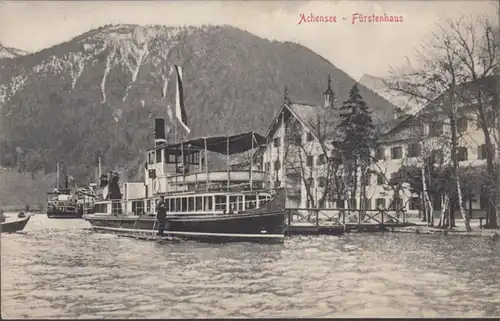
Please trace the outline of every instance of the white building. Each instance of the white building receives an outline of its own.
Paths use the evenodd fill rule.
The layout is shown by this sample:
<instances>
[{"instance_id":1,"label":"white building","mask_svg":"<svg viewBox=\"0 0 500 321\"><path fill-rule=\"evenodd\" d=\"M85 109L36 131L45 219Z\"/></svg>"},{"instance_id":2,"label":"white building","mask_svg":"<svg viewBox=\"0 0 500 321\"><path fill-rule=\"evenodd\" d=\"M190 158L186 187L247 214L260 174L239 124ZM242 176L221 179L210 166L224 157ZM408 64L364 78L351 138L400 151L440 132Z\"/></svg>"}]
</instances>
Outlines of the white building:
<instances>
[{"instance_id":1,"label":"white building","mask_svg":"<svg viewBox=\"0 0 500 321\"><path fill-rule=\"evenodd\" d=\"M259 167L268 173L270 187L278 185L287 187L288 199L287 206L292 208L321 207L345 207L345 201L332 197L323 199L324 188L339 176L332 172L332 168L326 168L326 160L337 155L331 142L337 137L336 128L338 121L338 108L335 104L334 94L328 78L328 87L324 94L324 106L319 106L291 102L285 93L284 103L275 117L266 134L268 145L260 151ZM394 196L394 189L389 186L388 181L404 164L410 165L422 163L422 155L447 162L450 158L450 129L448 116L431 104L415 115L402 114L388 103L384 110L372 110L373 120L379 134L379 147L374 153L376 160L371 169L373 174L365 177L366 191L365 208L375 208L379 206L392 209L404 207L408 211L417 212L420 206L420 198L405 187ZM476 126L477 120L469 108L461 105L457 124L459 135L459 166L484 166L486 155L483 132ZM480 199L473 201L472 208L481 208ZM360 203L361 196L359 192L355 202ZM435 209L439 209L440 203L435 201Z\"/></svg>"},{"instance_id":2,"label":"white building","mask_svg":"<svg viewBox=\"0 0 500 321\"><path fill-rule=\"evenodd\" d=\"M333 142L337 136L337 127L339 119L339 107L335 103L335 95L331 87L331 80L328 76L328 86L324 94L324 106L290 102L286 92L283 105L271 124L265 136L268 141L267 146L260 151L260 158L257 163L268 173L269 184L272 188L278 184L287 188L288 207L332 207L343 206L343 200L323 197L324 191L335 179L334 171L327 160L336 156L334 151ZM384 123L393 117L395 107L388 102L386 106L379 107L373 113L373 121L375 125Z\"/></svg>"}]
</instances>

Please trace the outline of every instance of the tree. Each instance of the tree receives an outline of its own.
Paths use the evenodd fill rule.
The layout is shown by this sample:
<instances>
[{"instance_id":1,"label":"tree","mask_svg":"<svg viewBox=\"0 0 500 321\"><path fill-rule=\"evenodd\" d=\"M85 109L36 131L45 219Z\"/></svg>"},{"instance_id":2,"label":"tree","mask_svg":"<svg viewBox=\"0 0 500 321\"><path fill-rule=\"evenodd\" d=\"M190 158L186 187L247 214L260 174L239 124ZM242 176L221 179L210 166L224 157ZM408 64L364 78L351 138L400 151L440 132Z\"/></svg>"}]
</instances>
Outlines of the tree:
<instances>
[{"instance_id":1,"label":"tree","mask_svg":"<svg viewBox=\"0 0 500 321\"><path fill-rule=\"evenodd\" d=\"M393 70L391 78L388 82L389 88L405 94L410 99L438 110L447 117L451 135L450 139L451 147L450 153L453 172L453 178L459 198L461 198L461 183L458 172L457 150L459 146L460 137L457 132L457 117L462 116L468 117L473 115L484 135L487 154L486 165L490 177L486 182L489 201L493 205L495 187L498 182L498 178L494 168L494 147L492 143L495 132L492 128L498 116L498 98L493 88L496 83L493 73L498 66L498 36L496 36L498 29L486 16L476 18L472 19L461 18L454 20L448 20L445 24L440 25L430 40L424 43L422 50L417 52L418 67L414 67L409 64L398 70ZM487 225L492 228L497 228L496 209L494 205L489 212L489 219ZM462 203L459 199L459 207L469 230L468 219L462 207Z\"/></svg>"},{"instance_id":2,"label":"tree","mask_svg":"<svg viewBox=\"0 0 500 321\"><path fill-rule=\"evenodd\" d=\"M358 172L361 171L361 199L364 203L366 193L364 184L366 172L373 161L372 152L375 146L376 139L374 126L372 120L371 112L361 96L358 89L357 84L355 84L350 91L349 99L343 102L341 107L340 120L338 127L340 131L341 139L339 143L339 147L344 159L343 163L347 173L347 179L349 183L351 204L356 209L356 201L358 182Z\"/></svg>"}]
</instances>

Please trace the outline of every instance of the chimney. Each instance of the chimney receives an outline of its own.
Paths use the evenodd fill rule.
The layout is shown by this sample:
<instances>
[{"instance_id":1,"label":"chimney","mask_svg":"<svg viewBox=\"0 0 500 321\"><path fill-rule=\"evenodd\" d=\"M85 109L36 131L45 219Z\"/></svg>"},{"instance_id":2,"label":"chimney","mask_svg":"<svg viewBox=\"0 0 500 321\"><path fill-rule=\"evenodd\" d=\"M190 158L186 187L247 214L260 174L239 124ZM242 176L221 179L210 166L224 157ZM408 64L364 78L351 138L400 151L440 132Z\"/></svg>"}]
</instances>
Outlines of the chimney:
<instances>
[{"instance_id":1,"label":"chimney","mask_svg":"<svg viewBox=\"0 0 500 321\"><path fill-rule=\"evenodd\" d=\"M155 141L155 145L157 146L161 144L166 143L165 130L165 120L162 118L155 118L155 125L154 129Z\"/></svg>"}]
</instances>

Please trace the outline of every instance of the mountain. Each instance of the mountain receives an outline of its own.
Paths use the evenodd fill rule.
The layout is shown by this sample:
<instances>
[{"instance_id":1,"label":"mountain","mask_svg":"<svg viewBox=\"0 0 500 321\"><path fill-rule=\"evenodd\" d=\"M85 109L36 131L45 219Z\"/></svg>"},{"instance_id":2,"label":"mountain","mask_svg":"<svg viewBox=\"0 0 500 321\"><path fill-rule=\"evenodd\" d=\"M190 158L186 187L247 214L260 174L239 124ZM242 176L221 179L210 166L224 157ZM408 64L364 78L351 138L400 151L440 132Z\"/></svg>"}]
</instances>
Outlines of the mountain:
<instances>
[{"instance_id":1,"label":"mountain","mask_svg":"<svg viewBox=\"0 0 500 321\"><path fill-rule=\"evenodd\" d=\"M0 59L14 58L28 54L28 52L18 49L4 46L0 42Z\"/></svg>"},{"instance_id":2,"label":"mountain","mask_svg":"<svg viewBox=\"0 0 500 321\"><path fill-rule=\"evenodd\" d=\"M410 113L416 112L418 110L418 106L408 101L408 98L401 93L394 91L389 89L384 79L380 77L373 76L368 74L363 74L359 81L359 83L363 85L367 88L371 90L375 93L383 97L394 105L400 108L404 111Z\"/></svg>"},{"instance_id":3,"label":"mountain","mask_svg":"<svg viewBox=\"0 0 500 321\"><path fill-rule=\"evenodd\" d=\"M153 117L167 118L167 138L173 141L173 126L166 105L175 106L175 79L171 72L173 63L183 66L185 102L189 124L192 130L190 137L251 131L264 133L282 104L284 87L288 85L290 98L315 104L322 104L328 73L332 75L332 87L339 101L346 100L355 81L342 71L309 49L295 43L271 41L229 26L176 27L124 25L108 25L83 34L69 41L16 59L14 64L0 61L0 165L28 172L54 172L56 161L67 163L73 177L87 179L100 156L105 169L125 172L128 178L141 176L145 149L151 146L153 138ZM374 112L391 118L394 108L392 104L363 86L359 86L362 96ZM188 138L179 125L177 139Z\"/></svg>"}]
</instances>

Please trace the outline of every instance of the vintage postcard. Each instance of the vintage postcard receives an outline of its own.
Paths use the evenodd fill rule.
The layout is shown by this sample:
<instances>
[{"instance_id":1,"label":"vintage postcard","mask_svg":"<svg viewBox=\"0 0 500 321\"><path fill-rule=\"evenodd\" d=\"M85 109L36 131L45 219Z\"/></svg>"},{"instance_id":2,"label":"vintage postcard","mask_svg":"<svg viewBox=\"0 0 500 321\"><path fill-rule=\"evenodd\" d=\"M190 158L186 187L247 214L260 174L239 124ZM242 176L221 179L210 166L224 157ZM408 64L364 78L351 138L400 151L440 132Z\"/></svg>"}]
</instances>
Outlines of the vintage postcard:
<instances>
[{"instance_id":1,"label":"vintage postcard","mask_svg":"<svg viewBox=\"0 0 500 321\"><path fill-rule=\"evenodd\" d=\"M498 1L199 1L6 1L0 1L0 152L1 318L91 318L214 318L475 317L500 317L500 161L500 7Z\"/></svg>"}]
</instances>

